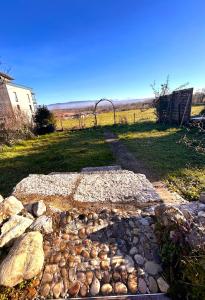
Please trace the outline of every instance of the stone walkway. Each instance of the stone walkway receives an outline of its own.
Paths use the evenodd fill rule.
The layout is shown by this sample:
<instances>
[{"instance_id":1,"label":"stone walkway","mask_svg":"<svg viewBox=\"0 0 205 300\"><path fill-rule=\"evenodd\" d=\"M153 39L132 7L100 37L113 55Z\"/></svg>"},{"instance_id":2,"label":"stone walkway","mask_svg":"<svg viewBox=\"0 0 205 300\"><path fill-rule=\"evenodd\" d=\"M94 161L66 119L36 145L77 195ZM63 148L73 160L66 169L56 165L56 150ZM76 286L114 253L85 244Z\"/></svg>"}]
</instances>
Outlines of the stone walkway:
<instances>
[{"instance_id":1,"label":"stone walkway","mask_svg":"<svg viewBox=\"0 0 205 300\"><path fill-rule=\"evenodd\" d=\"M137 294L137 295L151 293L165 292L168 287L162 276L162 270L160 262L158 245L154 233L154 220L149 210L137 210L133 211L117 209L110 210L106 209L100 210L96 213L92 212L87 207L87 211L80 211L77 209L73 209L68 212L57 214L55 222L56 226L55 232L44 237L45 266L42 276L39 293L43 297L59 298L60 297L84 297L88 296L93 297L100 295L106 296L110 295Z\"/></svg>"}]
</instances>

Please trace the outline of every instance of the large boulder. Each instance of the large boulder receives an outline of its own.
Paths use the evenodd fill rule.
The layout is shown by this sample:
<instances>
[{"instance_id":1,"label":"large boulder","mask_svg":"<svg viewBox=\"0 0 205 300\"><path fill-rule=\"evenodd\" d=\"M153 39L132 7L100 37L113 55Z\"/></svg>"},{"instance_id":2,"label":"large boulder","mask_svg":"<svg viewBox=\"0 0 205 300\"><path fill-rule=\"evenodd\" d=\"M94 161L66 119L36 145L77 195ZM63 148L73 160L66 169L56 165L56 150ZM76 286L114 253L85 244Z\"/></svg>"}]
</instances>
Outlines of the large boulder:
<instances>
[{"instance_id":1,"label":"large boulder","mask_svg":"<svg viewBox=\"0 0 205 300\"><path fill-rule=\"evenodd\" d=\"M8 287L12 287L18 284L24 280L28 280L38 275L41 271L44 263L43 240L41 233L37 232L30 232L25 234L15 242L8 255L2 262L0 266L0 285Z\"/></svg>"},{"instance_id":2,"label":"large boulder","mask_svg":"<svg viewBox=\"0 0 205 300\"><path fill-rule=\"evenodd\" d=\"M12 196L10 196L0 203L0 224L6 219L13 215L15 215L19 213L24 209L23 205L16 197Z\"/></svg>"},{"instance_id":3,"label":"large boulder","mask_svg":"<svg viewBox=\"0 0 205 300\"><path fill-rule=\"evenodd\" d=\"M33 220L32 219L16 215L14 215L5 223L3 225L1 229L0 242L0 247L2 247L6 245L11 241L16 238L22 235L28 227L32 224Z\"/></svg>"}]
</instances>

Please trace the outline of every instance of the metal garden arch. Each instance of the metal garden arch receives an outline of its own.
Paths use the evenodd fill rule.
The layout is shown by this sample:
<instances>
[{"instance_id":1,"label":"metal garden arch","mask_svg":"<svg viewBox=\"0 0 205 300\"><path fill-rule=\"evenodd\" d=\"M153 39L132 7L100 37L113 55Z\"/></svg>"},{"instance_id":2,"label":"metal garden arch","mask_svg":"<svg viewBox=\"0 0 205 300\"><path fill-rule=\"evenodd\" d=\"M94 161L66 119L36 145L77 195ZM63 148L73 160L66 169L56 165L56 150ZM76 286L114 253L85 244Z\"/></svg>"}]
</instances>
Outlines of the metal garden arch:
<instances>
[{"instance_id":1,"label":"metal garden arch","mask_svg":"<svg viewBox=\"0 0 205 300\"><path fill-rule=\"evenodd\" d=\"M96 114L97 107L100 102L106 101L110 103L111 103L113 110L114 124L116 124L116 110L114 105L112 101L108 99L102 99L100 100L95 103L94 111L93 115L94 113L95 121L95 126L97 126L97 112Z\"/></svg>"}]
</instances>

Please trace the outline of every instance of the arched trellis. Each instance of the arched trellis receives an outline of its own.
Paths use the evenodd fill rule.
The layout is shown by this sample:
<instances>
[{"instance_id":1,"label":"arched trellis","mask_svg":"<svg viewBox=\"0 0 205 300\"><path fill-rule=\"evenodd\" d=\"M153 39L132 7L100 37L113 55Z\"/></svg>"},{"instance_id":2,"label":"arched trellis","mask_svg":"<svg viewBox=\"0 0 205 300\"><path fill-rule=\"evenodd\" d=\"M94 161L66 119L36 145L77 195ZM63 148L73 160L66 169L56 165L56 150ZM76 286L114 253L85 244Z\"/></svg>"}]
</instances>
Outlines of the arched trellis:
<instances>
[{"instance_id":1,"label":"arched trellis","mask_svg":"<svg viewBox=\"0 0 205 300\"><path fill-rule=\"evenodd\" d=\"M111 103L111 104L113 108L113 114L114 120L114 124L116 124L116 110L114 105L112 101L108 99L102 99L100 100L95 103L94 112L93 112L95 119L95 126L97 126L97 112L96 114L97 107L100 102L107 101L110 103Z\"/></svg>"}]
</instances>

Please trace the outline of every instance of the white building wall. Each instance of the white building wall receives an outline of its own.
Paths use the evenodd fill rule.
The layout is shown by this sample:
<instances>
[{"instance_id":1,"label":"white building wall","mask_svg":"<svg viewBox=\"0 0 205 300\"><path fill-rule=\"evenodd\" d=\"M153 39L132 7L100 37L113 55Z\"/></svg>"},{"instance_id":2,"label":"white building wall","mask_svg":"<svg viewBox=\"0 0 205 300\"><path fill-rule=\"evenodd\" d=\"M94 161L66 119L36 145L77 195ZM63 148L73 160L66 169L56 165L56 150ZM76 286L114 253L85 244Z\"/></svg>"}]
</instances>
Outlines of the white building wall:
<instances>
[{"instance_id":1,"label":"white building wall","mask_svg":"<svg viewBox=\"0 0 205 300\"><path fill-rule=\"evenodd\" d=\"M33 115L35 111L31 90L25 87L16 86L8 83L7 82L6 86L10 100L12 107L14 112L18 112L18 111L25 114L31 120Z\"/></svg>"}]
</instances>

